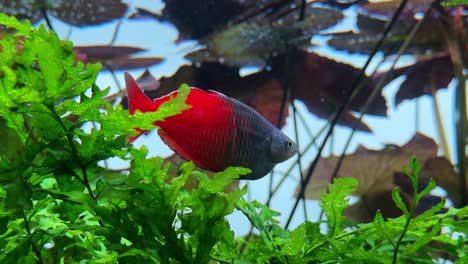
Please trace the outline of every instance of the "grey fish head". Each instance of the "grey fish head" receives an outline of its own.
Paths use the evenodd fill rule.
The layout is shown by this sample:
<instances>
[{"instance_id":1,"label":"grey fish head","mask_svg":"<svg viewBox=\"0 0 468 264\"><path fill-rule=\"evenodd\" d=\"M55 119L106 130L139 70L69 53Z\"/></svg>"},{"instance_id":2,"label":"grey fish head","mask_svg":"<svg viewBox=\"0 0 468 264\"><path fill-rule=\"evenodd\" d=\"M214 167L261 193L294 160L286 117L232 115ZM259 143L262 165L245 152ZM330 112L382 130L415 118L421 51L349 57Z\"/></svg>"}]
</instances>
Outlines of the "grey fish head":
<instances>
[{"instance_id":1,"label":"grey fish head","mask_svg":"<svg viewBox=\"0 0 468 264\"><path fill-rule=\"evenodd\" d=\"M297 144L284 134L278 129L275 129L273 133L272 133L270 149L272 161L276 163L280 163L287 160L293 156L298 152L298 148Z\"/></svg>"}]
</instances>

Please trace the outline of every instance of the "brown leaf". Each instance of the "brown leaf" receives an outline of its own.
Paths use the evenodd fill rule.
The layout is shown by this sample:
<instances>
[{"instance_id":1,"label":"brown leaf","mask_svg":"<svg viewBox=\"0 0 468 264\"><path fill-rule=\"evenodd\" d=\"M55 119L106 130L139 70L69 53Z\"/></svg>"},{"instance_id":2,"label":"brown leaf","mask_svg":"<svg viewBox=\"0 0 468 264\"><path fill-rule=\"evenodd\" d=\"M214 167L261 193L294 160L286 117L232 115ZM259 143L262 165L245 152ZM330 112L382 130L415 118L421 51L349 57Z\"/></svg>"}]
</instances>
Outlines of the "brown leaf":
<instances>
[{"instance_id":1,"label":"brown leaf","mask_svg":"<svg viewBox=\"0 0 468 264\"><path fill-rule=\"evenodd\" d=\"M358 9L357 25L359 29L359 33L353 32L335 33L329 34L333 36L328 42L334 48L351 52L369 54L375 46L377 42L380 38L383 30L390 20L401 1L392 1L376 2L365 5ZM406 54L421 54L439 52L445 50L446 42L443 32L451 29L447 23L441 16L439 11L430 10L430 12L425 13L425 18L404 52ZM386 54L394 54L408 37L411 31L420 20L415 15L424 13L428 8L431 2L423 0L412 0L405 8L386 38L380 50ZM468 21L468 16L465 14L463 18L465 25ZM450 10L445 8L448 14Z\"/></svg>"},{"instance_id":2,"label":"brown leaf","mask_svg":"<svg viewBox=\"0 0 468 264\"><path fill-rule=\"evenodd\" d=\"M370 195L361 196L358 202L346 209L343 214L356 223L371 222L379 209L384 218L394 218L404 214L396 205L392 198L392 190L388 190L381 193L377 193ZM413 196L413 188L409 177L402 172L395 172L393 176L393 182L399 189L400 194L408 210L409 210L414 197ZM418 215L428 210L440 202L443 198L433 195L427 195L421 199L416 207L415 214ZM420 192L429 184L429 178L422 174L419 175L418 192Z\"/></svg>"},{"instance_id":3,"label":"brown leaf","mask_svg":"<svg viewBox=\"0 0 468 264\"><path fill-rule=\"evenodd\" d=\"M436 182L439 185L446 191L448 196L452 201L456 207L462 206L462 197L460 191L460 186L458 174L455 172L454 167L446 158L442 157L436 157L426 161L422 170L421 174L428 178L433 178ZM466 188L467 200L468 198L468 182Z\"/></svg>"},{"instance_id":4,"label":"brown leaf","mask_svg":"<svg viewBox=\"0 0 468 264\"><path fill-rule=\"evenodd\" d=\"M101 70L108 70L107 66L112 69L113 70L129 70L133 69L146 68L158 64L164 60L163 58L153 57L140 57L138 58L115 58L110 60L104 61L101 63L105 64L107 67L103 67Z\"/></svg>"},{"instance_id":5,"label":"brown leaf","mask_svg":"<svg viewBox=\"0 0 468 264\"><path fill-rule=\"evenodd\" d=\"M342 103L351 86L352 81L359 75L360 69L356 68L352 66L317 54L312 52L299 51L296 57L294 72L294 90L295 98L303 102L307 107L310 112L324 119L328 119L335 113ZM365 104L367 99L373 88L371 85L366 85L350 104L350 110L357 111ZM367 114L382 116L386 116L386 103L385 99L382 95L378 95L367 111ZM350 111L346 111L338 122L338 124L346 126L351 126L356 119ZM362 122L357 130L366 131L371 130ZM275 62L279 64L285 62Z\"/></svg>"},{"instance_id":6,"label":"brown leaf","mask_svg":"<svg viewBox=\"0 0 468 264\"><path fill-rule=\"evenodd\" d=\"M390 191L395 187L393 180L394 174L402 171L403 165L407 163L414 154L421 163L437 155L437 145L432 139L421 134L417 133L408 143L401 147L393 146L388 146L381 150L370 150L361 146L352 154L346 155L338 172L337 177L352 177L357 179L360 183L358 188L355 193L358 197L367 196L371 197L378 194ZM335 156L331 156L326 158L321 158L316 167L311 180L307 186L305 192L306 199L319 199L320 194L325 191L327 186L331 179L339 157Z\"/></svg>"},{"instance_id":7,"label":"brown leaf","mask_svg":"<svg viewBox=\"0 0 468 264\"><path fill-rule=\"evenodd\" d=\"M352 53L356 53L369 54L381 38L381 32L388 21L361 15L357 17L360 33L350 32L331 33L332 38L327 43L334 48L340 50L345 50ZM433 19L424 21L408 46L405 50L403 54L424 54L427 52L436 52L444 50L445 44L441 30L445 30L440 25L439 21ZM394 26L386 38L379 51L381 51L387 54L395 54L408 36L412 28L416 25L417 21L413 19L409 21L398 21Z\"/></svg>"},{"instance_id":8,"label":"brown leaf","mask_svg":"<svg viewBox=\"0 0 468 264\"><path fill-rule=\"evenodd\" d=\"M377 193L370 196L362 196L358 202L345 209L343 213L347 218L355 223L365 223L372 222L378 210L379 210L385 218L394 218L399 216L403 214L402 212L396 205L392 198L392 192L387 190L381 193ZM401 193L404 203L408 208L411 204L411 197L406 193Z\"/></svg>"},{"instance_id":9,"label":"brown leaf","mask_svg":"<svg viewBox=\"0 0 468 264\"><path fill-rule=\"evenodd\" d=\"M387 1L373 2L366 4L360 7L360 11L363 12L363 11L369 14L374 15L384 16L390 18L395 12L401 3L400 1L396 0L390 0L392 1ZM424 13L429 7L432 3L431 1L423 0L409 0L402 12L401 11L400 19L413 19L416 13Z\"/></svg>"},{"instance_id":10,"label":"brown leaf","mask_svg":"<svg viewBox=\"0 0 468 264\"><path fill-rule=\"evenodd\" d=\"M398 105L405 100L417 98L424 95L432 95L433 93L432 88L434 92L442 88L446 88L454 76L454 74L451 61L448 54L443 53L441 54L435 54L418 58L414 64L407 66L398 68L391 71L389 76L384 83L384 86L402 75L407 76L400 86L395 98L395 104ZM374 82L378 83L378 80L388 72L380 72L372 77Z\"/></svg>"},{"instance_id":11,"label":"brown leaf","mask_svg":"<svg viewBox=\"0 0 468 264\"><path fill-rule=\"evenodd\" d=\"M87 62L97 62L105 60L109 60L115 58L123 57L127 57L131 55L139 52L146 51L146 49L138 47L130 46L122 46L100 45L95 45L91 46L75 46L74 51L75 53L85 57Z\"/></svg>"},{"instance_id":12,"label":"brown leaf","mask_svg":"<svg viewBox=\"0 0 468 264\"><path fill-rule=\"evenodd\" d=\"M97 25L114 20L115 19L122 18L125 14L127 10L127 5L119 0L101 0L97 1L93 0L77 0L73 1L65 0L60 0L58 4L52 5L54 7L49 9L49 13L64 22L76 26L84 26Z\"/></svg>"},{"instance_id":13,"label":"brown leaf","mask_svg":"<svg viewBox=\"0 0 468 264\"><path fill-rule=\"evenodd\" d=\"M149 19L153 19L159 21L160 21L162 17L158 14L144 8L138 7L136 7L134 12L131 13L128 17L128 19L141 20Z\"/></svg>"}]
</instances>

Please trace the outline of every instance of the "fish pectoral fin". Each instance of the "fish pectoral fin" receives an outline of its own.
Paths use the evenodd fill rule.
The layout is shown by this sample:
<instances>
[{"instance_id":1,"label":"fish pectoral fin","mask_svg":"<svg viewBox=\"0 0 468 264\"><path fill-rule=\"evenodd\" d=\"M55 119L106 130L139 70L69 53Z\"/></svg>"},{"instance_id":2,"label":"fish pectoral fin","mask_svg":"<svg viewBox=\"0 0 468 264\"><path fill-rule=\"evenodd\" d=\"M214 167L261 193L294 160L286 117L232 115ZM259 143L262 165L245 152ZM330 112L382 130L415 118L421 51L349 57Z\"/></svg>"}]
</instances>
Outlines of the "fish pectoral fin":
<instances>
[{"instance_id":1,"label":"fish pectoral fin","mask_svg":"<svg viewBox=\"0 0 468 264\"><path fill-rule=\"evenodd\" d=\"M162 129L159 129L157 130L159 135L165 144L180 156L185 159L188 160L194 161L194 163L197 163L196 159L195 159L180 146L167 132Z\"/></svg>"}]
</instances>

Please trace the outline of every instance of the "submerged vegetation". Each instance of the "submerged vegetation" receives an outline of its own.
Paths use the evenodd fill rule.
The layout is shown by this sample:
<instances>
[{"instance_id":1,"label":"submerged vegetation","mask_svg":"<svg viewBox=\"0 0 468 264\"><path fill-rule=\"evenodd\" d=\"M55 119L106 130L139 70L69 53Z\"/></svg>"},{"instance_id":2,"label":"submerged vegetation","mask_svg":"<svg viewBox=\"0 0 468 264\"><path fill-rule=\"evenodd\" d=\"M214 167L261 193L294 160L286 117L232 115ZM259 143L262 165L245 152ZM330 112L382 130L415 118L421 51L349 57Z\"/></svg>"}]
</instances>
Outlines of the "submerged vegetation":
<instances>
[{"instance_id":1,"label":"submerged vegetation","mask_svg":"<svg viewBox=\"0 0 468 264\"><path fill-rule=\"evenodd\" d=\"M379 3L323 1L318 5L305 1L280 0L252 1L222 0L201 5L193 1L168 0L160 15L137 6L131 14L126 3L118 0L94 1L7 1L0 3L0 263L384 263L468 263L468 185L466 181L468 129L466 105L467 21L466 7L456 6L466 0L436 1L405 0ZM296 201L290 212L277 212L268 205L283 182L291 176L292 167L276 182L272 176L267 204L248 200L248 186L240 187L237 178L250 172L244 168L231 168L216 174L202 170L176 156L166 158L150 156L147 146L137 147L128 143L128 137L136 134L135 127L147 130L154 128L153 122L179 113L189 107L185 103L189 90L185 83L205 89L214 89L244 101L278 127L284 127L288 114L294 123L297 142L307 140L298 136L297 123L306 123L295 107L300 100L311 114L328 121L322 129L306 130L310 143L300 145L300 153L294 165L303 176L297 175ZM194 64L181 66L173 75L156 80L148 70L137 80L147 95L153 99L179 88L178 96L165 103L156 112L129 114L123 88L117 95L95 84L100 72L151 67L165 60L158 57L134 57L144 48L112 45L76 46L59 38L52 28L51 18L79 27L102 24L117 19L169 21L179 30L179 41L193 39L202 44L184 56ZM401 77L394 100L396 105L428 94L434 105L439 142L418 132L403 146L388 145L377 150L360 146L353 153L345 152L355 131L371 133L373 127L362 121L363 114L386 117L388 106L381 88ZM441 119L437 91L447 89L451 81L456 99L455 144L450 145ZM332 59L310 49L316 45L309 40L314 36L326 38L326 44L338 50L369 55L368 60L361 68ZM352 132L341 156L322 157L322 151L334 132L335 125L351 128ZM349 6L355 6L358 31L342 32L324 31L342 21ZM238 211L252 224L251 233L237 237L226 216ZM378 49L392 65L368 75L366 70ZM306 199L320 201L321 215L315 223L307 217ZM288 227L301 201L306 219L294 228ZM403 67L393 67L401 55L411 55L414 61ZM128 162L129 168L111 168L107 163L115 158ZM241 77L240 70L248 65L258 67L256 72ZM312 161L303 158L312 148L318 152ZM281 214L291 213L285 225L279 221ZM44 17L48 25L32 26ZM446 192L444 197L438 196L435 187ZM349 196L357 197L357 201L351 204ZM113 40L120 27L119 21Z\"/></svg>"}]
</instances>

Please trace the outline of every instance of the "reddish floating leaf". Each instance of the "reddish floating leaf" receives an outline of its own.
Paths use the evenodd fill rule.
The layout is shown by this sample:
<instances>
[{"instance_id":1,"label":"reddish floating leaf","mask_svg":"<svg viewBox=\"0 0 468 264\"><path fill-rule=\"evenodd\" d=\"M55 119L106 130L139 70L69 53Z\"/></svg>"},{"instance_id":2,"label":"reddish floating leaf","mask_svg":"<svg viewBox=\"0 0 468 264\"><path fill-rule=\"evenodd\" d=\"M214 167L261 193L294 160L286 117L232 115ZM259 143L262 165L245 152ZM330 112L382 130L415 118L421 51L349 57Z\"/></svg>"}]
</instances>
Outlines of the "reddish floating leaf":
<instances>
[{"instance_id":1,"label":"reddish floating leaf","mask_svg":"<svg viewBox=\"0 0 468 264\"><path fill-rule=\"evenodd\" d=\"M74 49L75 53L86 57L87 62L97 62L105 60L109 60L114 58L123 57L128 57L129 55L144 51L146 51L146 49L138 47L128 46L121 46L99 45L95 45L91 46L75 46Z\"/></svg>"},{"instance_id":2,"label":"reddish floating leaf","mask_svg":"<svg viewBox=\"0 0 468 264\"><path fill-rule=\"evenodd\" d=\"M91 0L74 0L76 1L60 0L58 5L53 5L53 8L48 10L50 14L66 23L77 26L84 26L97 25L114 20L115 19L122 18L125 14L127 10L127 5L119 0L101 0L97 1Z\"/></svg>"},{"instance_id":3,"label":"reddish floating leaf","mask_svg":"<svg viewBox=\"0 0 468 264\"><path fill-rule=\"evenodd\" d=\"M408 66L398 68L391 71L389 76L384 83L384 85L405 74L406 79L401 84L395 98L396 105L398 105L405 100L417 98L424 95L431 95L436 91L443 88L446 88L454 76L454 75L451 61L447 53L439 54L421 57L413 64ZM388 72L381 72L372 77L376 83L380 79Z\"/></svg>"},{"instance_id":4,"label":"reddish floating leaf","mask_svg":"<svg viewBox=\"0 0 468 264\"><path fill-rule=\"evenodd\" d=\"M387 20L382 20L364 16L358 16L358 23L361 33L349 32L345 32L329 34L333 37L327 43L334 48L340 50L345 50L352 53L356 53L369 54L381 37L380 34ZM434 20L426 20L422 24L409 45L405 50L404 54L423 54L429 51L436 52L443 50L445 47L444 37L441 30L433 30L440 27L440 21ZM386 54L395 54L406 39L411 30L416 24L417 20L401 21L397 22L388 35L380 50Z\"/></svg>"},{"instance_id":5,"label":"reddish floating leaf","mask_svg":"<svg viewBox=\"0 0 468 264\"><path fill-rule=\"evenodd\" d=\"M136 7L134 12L128 16L129 19L142 20L149 19L153 19L159 21L160 21L162 17L158 14L141 7Z\"/></svg>"},{"instance_id":6,"label":"reddish floating leaf","mask_svg":"<svg viewBox=\"0 0 468 264\"><path fill-rule=\"evenodd\" d=\"M303 51L299 51L295 61L294 76L295 98L301 101L306 105L310 112L321 118L328 119L334 114L343 102L351 87L352 80L356 79L359 74L360 70L348 64L342 63L326 57L321 56L315 53ZM367 99L373 88L370 84L366 84L359 94L353 100L350 105L350 110L357 111L365 104ZM386 103L385 99L382 95L378 95L367 111L367 114L382 116L386 116ZM338 123L345 126L351 126L356 119L350 111L344 113ZM370 131L366 125L363 123L357 128L362 131Z\"/></svg>"},{"instance_id":7,"label":"reddish floating leaf","mask_svg":"<svg viewBox=\"0 0 468 264\"><path fill-rule=\"evenodd\" d=\"M102 62L106 67L103 67L102 70L107 70L107 67L111 68L113 70L130 70L135 69L146 68L158 64L164 60L163 58L153 57L146 57L144 58L116 58Z\"/></svg>"},{"instance_id":8,"label":"reddish floating leaf","mask_svg":"<svg viewBox=\"0 0 468 264\"><path fill-rule=\"evenodd\" d=\"M364 5L360 7L360 10L372 15L377 15L384 16L390 18L395 12L401 3L401 1L395 0L391 0L393 1L388 1L372 2ZM427 0L409 0L405 7L400 15L400 19L413 19L416 13L424 13L428 9L432 2Z\"/></svg>"}]
</instances>

